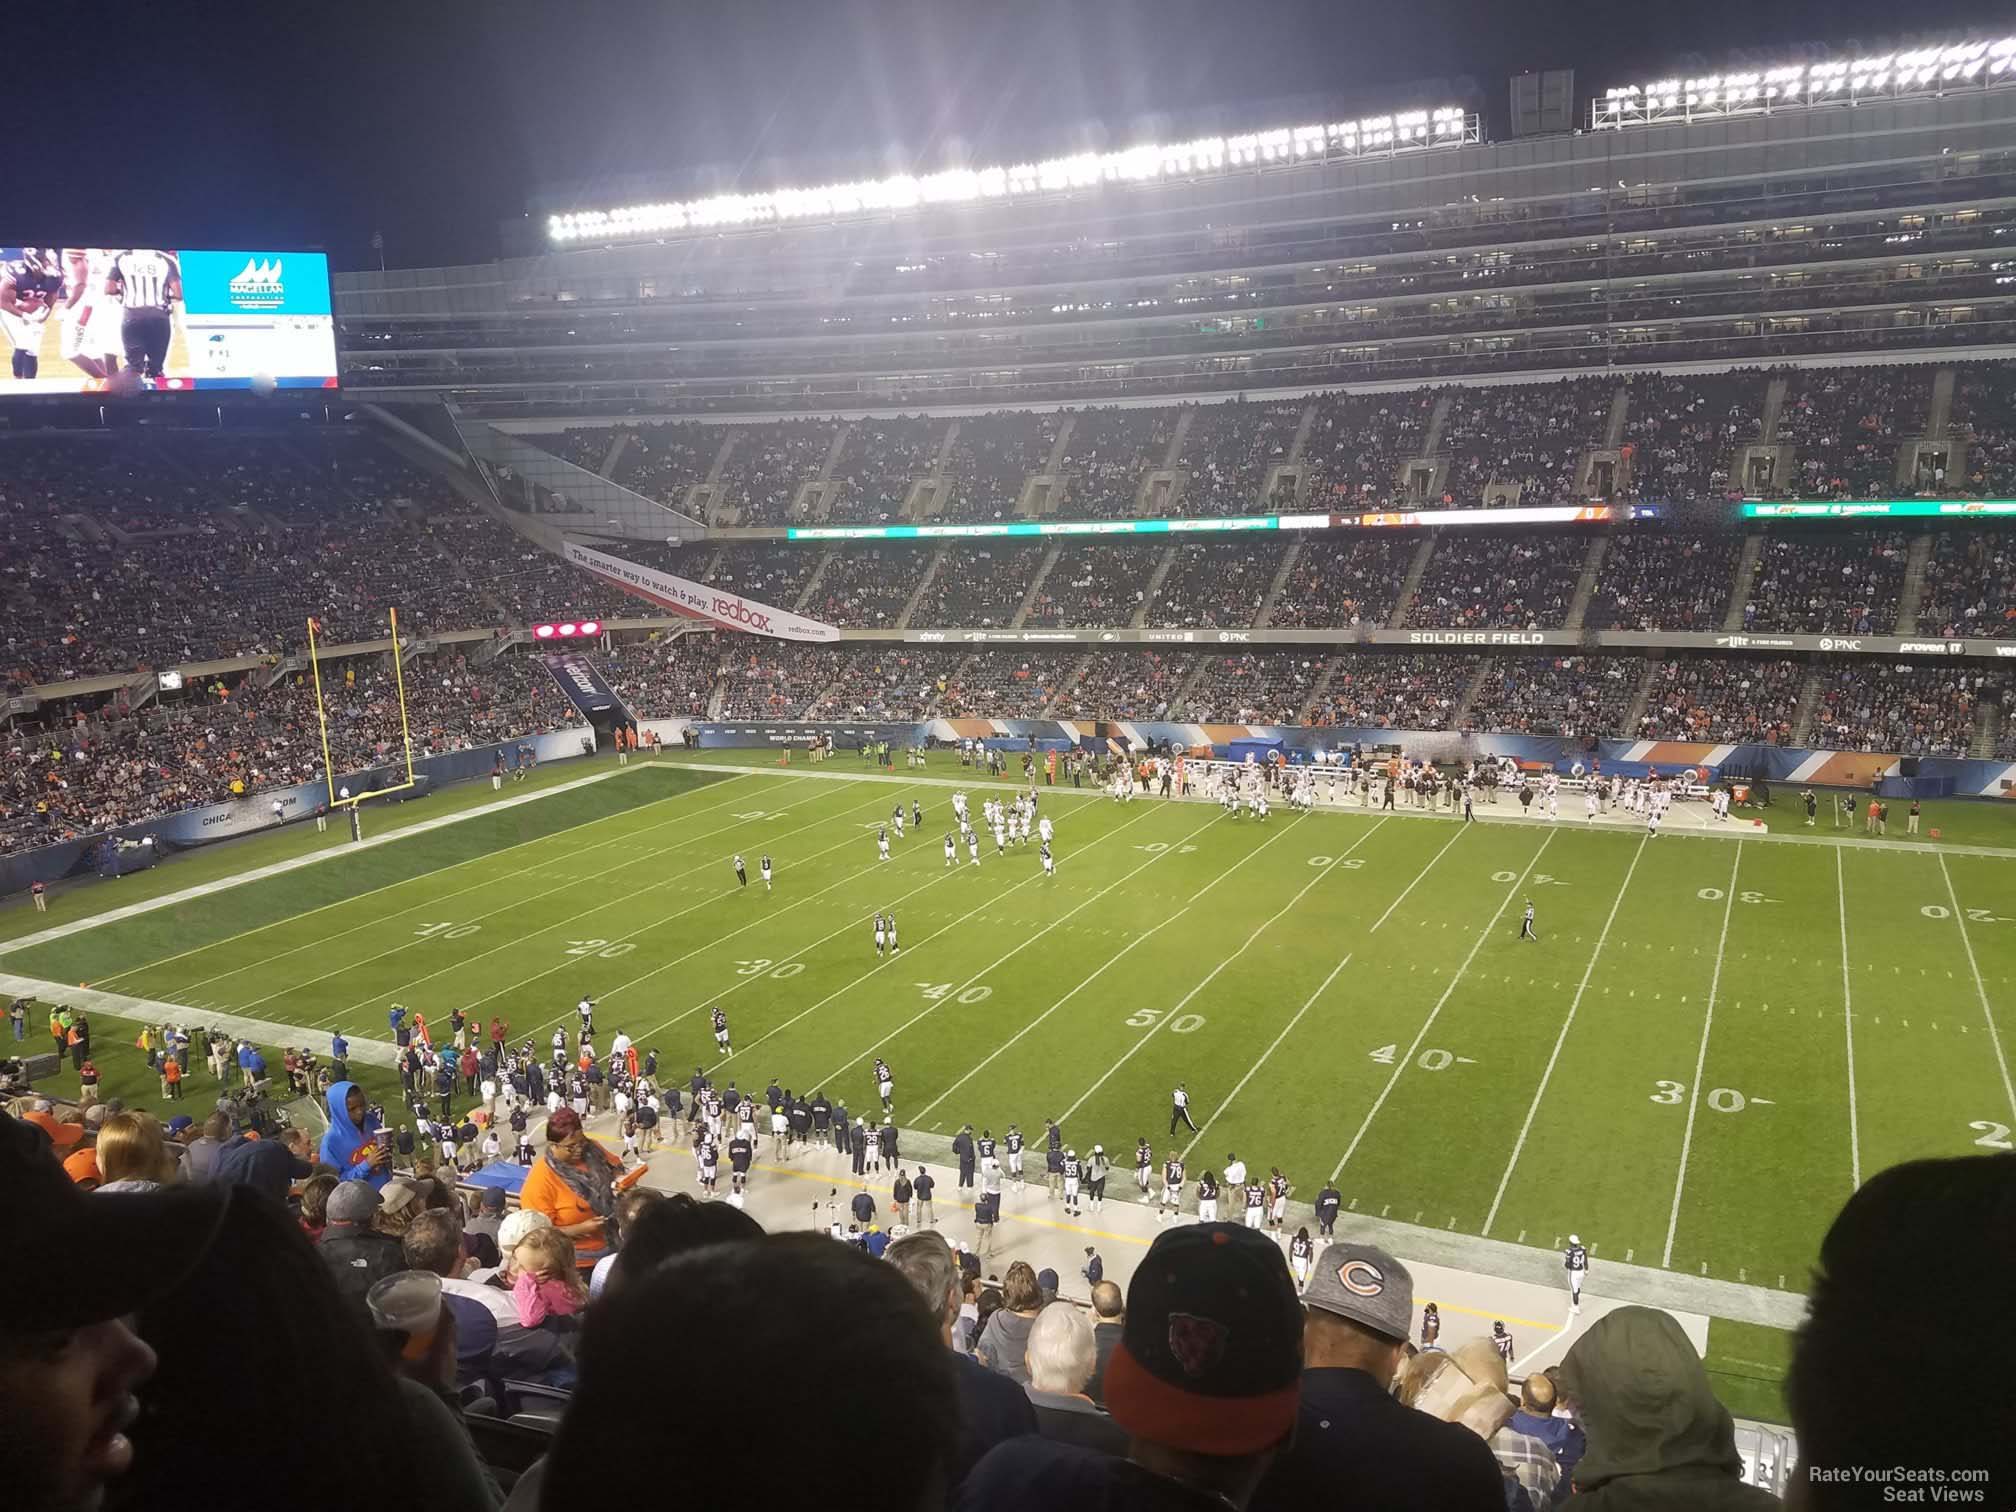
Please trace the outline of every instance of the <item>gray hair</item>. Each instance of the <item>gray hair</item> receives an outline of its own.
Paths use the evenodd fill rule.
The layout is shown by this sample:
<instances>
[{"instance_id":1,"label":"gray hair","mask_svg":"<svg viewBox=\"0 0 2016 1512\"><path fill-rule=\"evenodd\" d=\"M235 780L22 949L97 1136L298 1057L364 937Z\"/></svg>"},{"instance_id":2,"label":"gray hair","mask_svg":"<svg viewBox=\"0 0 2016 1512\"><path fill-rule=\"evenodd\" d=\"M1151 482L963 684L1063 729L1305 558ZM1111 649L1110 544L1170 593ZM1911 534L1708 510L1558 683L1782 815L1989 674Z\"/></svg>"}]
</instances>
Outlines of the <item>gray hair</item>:
<instances>
[{"instance_id":1,"label":"gray hair","mask_svg":"<svg viewBox=\"0 0 2016 1512\"><path fill-rule=\"evenodd\" d=\"M1091 1324L1076 1306L1067 1302L1052 1302L1042 1309L1031 1328L1026 1347L1026 1362L1032 1389L1063 1394L1081 1394L1096 1366L1096 1345Z\"/></svg>"},{"instance_id":2,"label":"gray hair","mask_svg":"<svg viewBox=\"0 0 2016 1512\"><path fill-rule=\"evenodd\" d=\"M957 1307L958 1269L949 1245L942 1235L934 1230L921 1230L898 1239L886 1247L885 1258L922 1298L931 1316L940 1323Z\"/></svg>"}]
</instances>

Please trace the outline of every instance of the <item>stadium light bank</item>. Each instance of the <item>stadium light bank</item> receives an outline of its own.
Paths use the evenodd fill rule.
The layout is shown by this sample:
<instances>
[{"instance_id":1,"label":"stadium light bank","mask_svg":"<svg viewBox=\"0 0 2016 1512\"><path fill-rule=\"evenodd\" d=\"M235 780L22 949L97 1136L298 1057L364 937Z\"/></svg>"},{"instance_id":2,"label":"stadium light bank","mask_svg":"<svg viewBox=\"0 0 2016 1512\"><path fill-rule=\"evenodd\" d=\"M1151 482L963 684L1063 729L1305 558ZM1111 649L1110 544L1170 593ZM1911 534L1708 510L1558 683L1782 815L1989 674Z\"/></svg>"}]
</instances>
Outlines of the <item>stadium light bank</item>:
<instances>
[{"instance_id":1,"label":"stadium light bank","mask_svg":"<svg viewBox=\"0 0 2016 1512\"><path fill-rule=\"evenodd\" d=\"M1241 171L1253 167L1391 155L1464 145L1482 140L1480 119L1455 105L1365 118L1357 121L1292 127L1164 145L1147 145L1106 153L1089 153L1014 166L965 169L809 188L572 212L549 217L548 234L557 243L606 240L807 220L826 220L988 200L1011 200L1100 187Z\"/></svg>"},{"instance_id":2,"label":"stadium light bank","mask_svg":"<svg viewBox=\"0 0 2016 1512\"><path fill-rule=\"evenodd\" d=\"M1858 103L1872 99L1938 95L1964 88L1993 88L2016 83L2016 38L1944 44L1886 54L1611 88L1591 102L1590 128L1599 130Z\"/></svg>"}]
</instances>

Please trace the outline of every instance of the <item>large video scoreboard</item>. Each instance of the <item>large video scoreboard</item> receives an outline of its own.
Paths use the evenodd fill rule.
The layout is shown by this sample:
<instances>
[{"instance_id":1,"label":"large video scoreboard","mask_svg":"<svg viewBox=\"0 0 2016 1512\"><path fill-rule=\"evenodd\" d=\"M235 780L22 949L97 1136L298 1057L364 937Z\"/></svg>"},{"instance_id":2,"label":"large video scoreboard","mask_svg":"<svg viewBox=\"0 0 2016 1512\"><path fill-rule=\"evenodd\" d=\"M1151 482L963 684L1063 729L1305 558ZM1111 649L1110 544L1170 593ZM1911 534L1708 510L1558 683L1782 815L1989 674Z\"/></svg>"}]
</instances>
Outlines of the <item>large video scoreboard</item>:
<instances>
[{"instance_id":1,"label":"large video scoreboard","mask_svg":"<svg viewBox=\"0 0 2016 1512\"><path fill-rule=\"evenodd\" d=\"M284 388L335 389L338 369L326 255L299 251L0 246L0 341L9 363L0 374L0 398L17 395Z\"/></svg>"}]
</instances>

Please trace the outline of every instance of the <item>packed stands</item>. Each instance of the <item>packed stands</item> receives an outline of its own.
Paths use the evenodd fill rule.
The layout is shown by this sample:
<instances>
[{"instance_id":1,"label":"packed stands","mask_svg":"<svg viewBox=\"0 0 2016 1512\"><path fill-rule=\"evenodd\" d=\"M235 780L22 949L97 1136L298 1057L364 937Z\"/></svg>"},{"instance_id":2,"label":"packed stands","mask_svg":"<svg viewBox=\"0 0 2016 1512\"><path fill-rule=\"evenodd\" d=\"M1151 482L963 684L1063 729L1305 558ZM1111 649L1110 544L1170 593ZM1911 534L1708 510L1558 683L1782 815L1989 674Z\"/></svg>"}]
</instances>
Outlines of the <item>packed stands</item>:
<instances>
[{"instance_id":1,"label":"packed stands","mask_svg":"<svg viewBox=\"0 0 2016 1512\"><path fill-rule=\"evenodd\" d=\"M778 527L791 523L790 508L801 484L816 479L842 426L838 422L815 419L784 419L773 423L738 428L726 462L716 480L722 489L723 504L740 512L739 524L748 527Z\"/></svg>"},{"instance_id":2,"label":"packed stands","mask_svg":"<svg viewBox=\"0 0 2016 1512\"><path fill-rule=\"evenodd\" d=\"M873 546L862 550L831 553L803 610L814 619L846 628L887 628L895 626L931 554L931 548L895 544Z\"/></svg>"},{"instance_id":3,"label":"packed stands","mask_svg":"<svg viewBox=\"0 0 2016 1512\"><path fill-rule=\"evenodd\" d=\"M941 712L952 717L1026 718L1041 715L1078 658L1072 653L1015 649L983 650L961 660L945 679Z\"/></svg>"},{"instance_id":4,"label":"packed stands","mask_svg":"<svg viewBox=\"0 0 2016 1512\"><path fill-rule=\"evenodd\" d=\"M854 424L832 476L842 486L828 518L836 523L890 523L900 518L914 482L934 470L947 427L946 421L922 415L866 418Z\"/></svg>"},{"instance_id":5,"label":"packed stands","mask_svg":"<svg viewBox=\"0 0 2016 1512\"><path fill-rule=\"evenodd\" d=\"M1587 628L1697 632L1719 630L1727 615L1744 538L1732 531L1700 532L1642 526L1611 536L1583 622Z\"/></svg>"},{"instance_id":6,"label":"packed stands","mask_svg":"<svg viewBox=\"0 0 2016 1512\"><path fill-rule=\"evenodd\" d=\"M1331 725L1434 730L1451 728L1464 696L1480 665L1480 657L1470 654L1345 652L1336 657L1328 690L1310 712L1310 722Z\"/></svg>"},{"instance_id":7,"label":"packed stands","mask_svg":"<svg viewBox=\"0 0 2016 1512\"><path fill-rule=\"evenodd\" d=\"M1420 456L1437 401L1435 390L1363 395L1333 394L1317 401L1316 414L1300 459L1310 469L1311 486L1305 502L1312 508L1340 511L1384 507L1397 497L1400 472L1407 461Z\"/></svg>"},{"instance_id":8,"label":"packed stands","mask_svg":"<svg viewBox=\"0 0 2016 1512\"><path fill-rule=\"evenodd\" d=\"M1161 547L1139 542L1066 541L1031 608L1028 626L1119 627L1129 625L1145 591Z\"/></svg>"},{"instance_id":9,"label":"packed stands","mask_svg":"<svg viewBox=\"0 0 2016 1512\"><path fill-rule=\"evenodd\" d=\"M8 743L0 815L0 851L11 851L318 778L324 766L312 684L305 673L288 674L263 687L269 674L259 670L231 681L212 679L174 702L125 719L88 717L43 730L18 730ZM548 674L521 650L477 668L457 653L417 658L405 669L408 717L415 757L566 727L577 717ZM405 759L397 687L381 656L332 661L322 668L331 756L339 772Z\"/></svg>"},{"instance_id":10,"label":"packed stands","mask_svg":"<svg viewBox=\"0 0 2016 1512\"><path fill-rule=\"evenodd\" d=\"M722 428L691 421L653 423L632 429L614 470L613 481L664 504L678 506L689 486L705 481L726 433ZM612 431L603 436L604 452L616 433ZM602 459L598 456L593 463L584 463L593 470Z\"/></svg>"},{"instance_id":11,"label":"packed stands","mask_svg":"<svg viewBox=\"0 0 2016 1512\"><path fill-rule=\"evenodd\" d=\"M952 654L942 650L870 644L830 648L824 660L832 686L798 716L813 719L858 719L900 721L920 719L931 713L942 696Z\"/></svg>"},{"instance_id":12,"label":"packed stands","mask_svg":"<svg viewBox=\"0 0 2016 1512\"><path fill-rule=\"evenodd\" d=\"M1933 534L1931 554L1926 563L1917 620L1920 630L1944 636L2000 638L2016 634L2016 552L2005 532L1946 530Z\"/></svg>"},{"instance_id":13,"label":"packed stands","mask_svg":"<svg viewBox=\"0 0 2016 1512\"><path fill-rule=\"evenodd\" d=\"M1776 440L1795 445L1795 474L1783 486L1794 495L1817 498L1862 498L1893 492L1901 440L1924 434L1932 370L1922 366L1795 369L1778 417Z\"/></svg>"},{"instance_id":14,"label":"packed stands","mask_svg":"<svg viewBox=\"0 0 2016 1512\"><path fill-rule=\"evenodd\" d=\"M1412 557L1421 543L1418 535L1375 532L1338 537L1314 536L1304 540L1268 621L1270 627L1298 627L1384 625L1391 616Z\"/></svg>"},{"instance_id":15,"label":"packed stands","mask_svg":"<svg viewBox=\"0 0 2016 1512\"><path fill-rule=\"evenodd\" d=\"M1949 433L1965 439L1966 451L1963 475L1953 480L1965 496L1981 498L2016 498L2016 369L1998 364L1969 364L1959 368L1949 414Z\"/></svg>"},{"instance_id":16,"label":"packed stands","mask_svg":"<svg viewBox=\"0 0 2016 1512\"><path fill-rule=\"evenodd\" d=\"M620 645L612 652L595 656L611 687L639 718L703 717L722 662L734 644L727 636L711 633L690 633L672 638L655 638Z\"/></svg>"},{"instance_id":17,"label":"packed stands","mask_svg":"<svg viewBox=\"0 0 2016 1512\"><path fill-rule=\"evenodd\" d=\"M1926 664L1863 662L1846 664L1824 670L1810 740L1834 749L1889 752L1921 756L1966 756L1975 732L1975 704L1988 683L1985 672Z\"/></svg>"},{"instance_id":18,"label":"packed stands","mask_svg":"<svg viewBox=\"0 0 2016 1512\"><path fill-rule=\"evenodd\" d=\"M1620 734L1637 691L1644 666L1639 660L1621 657L1537 655L1490 659L1463 722L1467 728L1577 738Z\"/></svg>"},{"instance_id":19,"label":"packed stands","mask_svg":"<svg viewBox=\"0 0 2016 1512\"><path fill-rule=\"evenodd\" d=\"M1714 374L1642 374L1631 377L1623 442L1629 454L1630 493L1640 499L1682 501L1719 498L1731 492L1730 464L1738 444L1756 439L1768 381L1761 371Z\"/></svg>"},{"instance_id":20,"label":"packed stands","mask_svg":"<svg viewBox=\"0 0 2016 1512\"><path fill-rule=\"evenodd\" d=\"M1482 504L1486 487L1494 483L1523 485L1518 501L1526 505L1566 502L1577 493L1576 468L1583 453L1601 443L1617 383L1609 377L1563 380L1553 384L1452 388L1441 448L1450 456L1443 491L1449 503L1467 506Z\"/></svg>"},{"instance_id":21,"label":"packed stands","mask_svg":"<svg viewBox=\"0 0 2016 1512\"><path fill-rule=\"evenodd\" d=\"M994 627L1007 625L1018 610L1048 548L1046 543L1027 541L984 541L952 544L922 593L912 617L916 624L935 626Z\"/></svg>"},{"instance_id":22,"label":"packed stands","mask_svg":"<svg viewBox=\"0 0 2016 1512\"><path fill-rule=\"evenodd\" d=\"M749 637L727 646L722 663L722 693L721 716L728 719L798 719L835 677L832 649L818 644Z\"/></svg>"},{"instance_id":23,"label":"packed stands","mask_svg":"<svg viewBox=\"0 0 2016 1512\"><path fill-rule=\"evenodd\" d=\"M1236 540L1209 544L1188 543L1177 546L1175 559L1148 611L1147 624L1177 627L1240 627L1252 625L1276 575L1285 546L1279 541Z\"/></svg>"},{"instance_id":24,"label":"packed stands","mask_svg":"<svg viewBox=\"0 0 2016 1512\"><path fill-rule=\"evenodd\" d=\"M688 548L667 553L656 562L631 543L623 543L614 554L649 565L662 565L672 572L703 578L705 582L780 608L793 609L820 564L820 552L751 543L737 543L721 547L718 559L708 566L706 551Z\"/></svg>"},{"instance_id":25,"label":"packed stands","mask_svg":"<svg viewBox=\"0 0 2016 1512\"><path fill-rule=\"evenodd\" d=\"M1848 634L1886 633L1895 625L1909 546L1908 536L1898 531L1832 529L1775 533L1765 536L1752 583L1744 594L1745 629Z\"/></svg>"},{"instance_id":26,"label":"packed stands","mask_svg":"<svg viewBox=\"0 0 2016 1512\"><path fill-rule=\"evenodd\" d=\"M1688 657L1664 659L1655 663L1644 712L1633 735L1642 739L1731 743L1792 744L1793 720L1807 668L1789 659L1767 660L1750 658Z\"/></svg>"},{"instance_id":27,"label":"packed stands","mask_svg":"<svg viewBox=\"0 0 2016 1512\"><path fill-rule=\"evenodd\" d=\"M1257 514L1269 506L1262 494L1270 467L1286 460L1302 417L1303 402L1255 403L1239 400L1200 406L1195 413L1180 463L1189 473L1179 501L1182 513L1191 517Z\"/></svg>"},{"instance_id":28,"label":"packed stands","mask_svg":"<svg viewBox=\"0 0 2016 1512\"><path fill-rule=\"evenodd\" d=\"M1475 629L1555 628L1563 622L1588 552L1589 538L1579 533L1532 535L1497 533L1446 533L1439 540L1407 613L1409 626Z\"/></svg>"},{"instance_id":29,"label":"packed stands","mask_svg":"<svg viewBox=\"0 0 2016 1512\"><path fill-rule=\"evenodd\" d=\"M1170 702L1195 664L1190 654L1143 651L1101 651L1087 657L1082 675L1059 699L1051 713L1064 718L1103 717L1153 719L1167 716Z\"/></svg>"},{"instance_id":30,"label":"packed stands","mask_svg":"<svg viewBox=\"0 0 2016 1512\"><path fill-rule=\"evenodd\" d=\"M1294 724L1324 667L1326 657L1310 648L1265 653L1206 654L1201 657L1201 671L1184 696L1182 713L1186 719L1208 723Z\"/></svg>"},{"instance_id":31,"label":"packed stands","mask_svg":"<svg viewBox=\"0 0 2016 1512\"><path fill-rule=\"evenodd\" d=\"M1015 515L1026 478L1045 469L1063 418L1060 414L1005 411L960 419L946 462L946 474L952 482L951 495L942 517L965 521L996 521Z\"/></svg>"},{"instance_id":32,"label":"packed stands","mask_svg":"<svg viewBox=\"0 0 2016 1512\"><path fill-rule=\"evenodd\" d=\"M1063 464L1069 483L1060 513L1073 518L1119 518L1133 513L1141 478L1163 466L1180 411L1174 406L1139 408L1091 408L1078 412Z\"/></svg>"}]
</instances>

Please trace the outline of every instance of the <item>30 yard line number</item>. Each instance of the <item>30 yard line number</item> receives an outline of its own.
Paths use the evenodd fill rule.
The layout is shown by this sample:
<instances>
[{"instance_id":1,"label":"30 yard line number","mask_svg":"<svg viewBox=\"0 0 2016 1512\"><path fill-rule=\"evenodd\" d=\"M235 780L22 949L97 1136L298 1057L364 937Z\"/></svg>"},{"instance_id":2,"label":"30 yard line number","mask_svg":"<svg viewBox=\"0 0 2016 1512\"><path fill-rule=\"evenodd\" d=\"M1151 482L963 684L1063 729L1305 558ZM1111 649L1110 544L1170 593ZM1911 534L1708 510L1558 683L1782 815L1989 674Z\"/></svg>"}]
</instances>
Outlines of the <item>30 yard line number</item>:
<instances>
[{"instance_id":1,"label":"30 yard line number","mask_svg":"<svg viewBox=\"0 0 2016 1512\"><path fill-rule=\"evenodd\" d=\"M1740 1112L1750 1105L1772 1106L1772 1100L1746 1096L1738 1090L1726 1087L1713 1089L1706 1094L1705 1101L1713 1111L1724 1113ZM1668 1106L1677 1105L1684 1101L1687 1091L1687 1084L1679 1081L1661 1080L1655 1082L1655 1092L1647 1099L1653 1103Z\"/></svg>"},{"instance_id":2,"label":"30 yard line number","mask_svg":"<svg viewBox=\"0 0 2016 1512\"><path fill-rule=\"evenodd\" d=\"M1754 890L1744 890L1737 893L1735 901L1746 904L1758 904L1779 901ZM1710 886L1699 889L1696 896L1701 900L1715 902L1723 900L1726 895L1723 889Z\"/></svg>"},{"instance_id":3,"label":"30 yard line number","mask_svg":"<svg viewBox=\"0 0 2016 1512\"><path fill-rule=\"evenodd\" d=\"M777 979L789 979L802 973L806 968L805 963L788 961L778 964L770 958L758 958L747 960L740 960L735 963L737 975L748 977L765 975Z\"/></svg>"}]
</instances>

